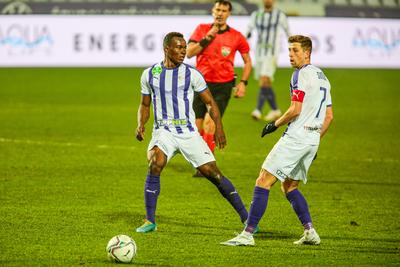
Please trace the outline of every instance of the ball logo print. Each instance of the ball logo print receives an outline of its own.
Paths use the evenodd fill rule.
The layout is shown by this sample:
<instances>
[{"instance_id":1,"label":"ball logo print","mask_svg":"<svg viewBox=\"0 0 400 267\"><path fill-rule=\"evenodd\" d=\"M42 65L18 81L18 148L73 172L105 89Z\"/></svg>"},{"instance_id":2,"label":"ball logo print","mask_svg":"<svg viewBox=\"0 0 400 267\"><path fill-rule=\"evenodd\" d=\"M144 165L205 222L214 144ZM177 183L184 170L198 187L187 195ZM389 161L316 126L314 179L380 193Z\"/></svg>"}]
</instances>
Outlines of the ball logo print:
<instances>
[{"instance_id":1,"label":"ball logo print","mask_svg":"<svg viewBox=\"0 0 400 267\"><path fill-rule=\"evenodd\" d=\"M136 256L137 248L135 241L130 237L126 235L120 235L114 236L108 243L106 249L108 256L109 259L114 262L121 263L128 263L132 261L135 256Z\"/></svg>"}]
</instances>

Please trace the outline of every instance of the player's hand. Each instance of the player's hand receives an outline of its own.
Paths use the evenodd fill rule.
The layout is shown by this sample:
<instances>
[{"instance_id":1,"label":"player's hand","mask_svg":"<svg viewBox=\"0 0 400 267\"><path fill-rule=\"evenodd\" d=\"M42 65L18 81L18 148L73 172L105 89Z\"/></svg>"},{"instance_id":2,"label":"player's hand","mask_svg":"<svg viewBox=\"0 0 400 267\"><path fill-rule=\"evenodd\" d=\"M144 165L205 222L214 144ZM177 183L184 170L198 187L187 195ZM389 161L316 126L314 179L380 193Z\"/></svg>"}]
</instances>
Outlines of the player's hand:
<instances>
[{"instance_id":1,"label":"player's hand","mask_svg":"<svg viewBox=\"0 0 400 267\"><path fill-rule=\"evenodd\" d=\"M213 27L207 32L206 37L209 40L213 39L213 37L214 39L219 30L219 27L217 25L213 25Z\"/></svg>"},{"instance_id":2,"label":"player's hand","mask_svg":"<svg viewBox=\"0 0 400 267\"><path fill-rule=\"evenodd\" d=\"M136 130L136 139L140 141L143 141L144 139L145 131L145 127L143 126L138 126Z\"/></svg>"},{"instance_id":3,"label":"player's hand","mask_svg":"<svg viewBox=\"0 0 400 267\"><path fill-rule=\"evenodd\" d=\"M218 127L215 131L214 137L216 144L217 145L219 149L223 149L226 145L226 139L225 134L223 130L223 129Z\"/></svg>"},{"instance_id":4,"label":"player's hand","mask_svg":"<svg viewBox=\"0 0 400 267\"><path fill-rule=\"evenodd\" d=\"M261 135L261 137L263 137L267 134L269 134L275 131L278 127L275 126L275 121L273 121L269 123L263 128Z\"/></svg>"},{"instance_id":5,"label":"player's hand","mask_svg":"<svg viewBox=\"0 0 400 267\"><path fill-rule=\"evenodd\" d=\"M246 85L244 83L240 82L240 83L236 85L234 93L234 97L237 98L243 98L245 96L246 90Z\"/></svg>"}]
</instances>

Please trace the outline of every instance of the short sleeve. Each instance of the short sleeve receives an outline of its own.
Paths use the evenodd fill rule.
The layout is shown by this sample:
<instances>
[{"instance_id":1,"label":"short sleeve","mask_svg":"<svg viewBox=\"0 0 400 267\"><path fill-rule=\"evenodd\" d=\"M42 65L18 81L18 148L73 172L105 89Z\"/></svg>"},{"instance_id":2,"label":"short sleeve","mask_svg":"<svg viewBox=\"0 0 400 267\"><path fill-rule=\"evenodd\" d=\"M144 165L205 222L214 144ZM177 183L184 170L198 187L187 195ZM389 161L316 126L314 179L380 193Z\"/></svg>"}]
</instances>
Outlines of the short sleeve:
<instances>
[{"instance_id":1,"label":"short sleeve","mask_svg":"<svg viewBox=\"0 0 400 267\"><path fill-rule=\"evenodd\" d=\"M202 32L201 25L198 25L192 34L189 39L191 41L200 42L200 40L204 37Z\"/></svg>"},{"instance_id":2,"label":"short sleeve","mask_svg":"<svg viewBox=\"0 0 400 267\"><path fill-rule=\"evenodd\" d=\"M308 88L310 87L310 79L309 79L307 71L303 69L304 70L300 70L298 73L297 88L295 89L300 90L306 93Z\"/></svg>"},{"instance_id":3,"label":"short sleeve","mask_svg":"<svg viewBox=\"0 0 400 267\"><path fill-rule=\"evenodd\" d=\"M241 53L239 54L244 54L249 53L250 49L249 45L245 37L240 33L238 34L239 36L238 45L237 50Z\"/></svg>"},{"instance_id":4,"label":"short sleeve","mask_svg":"<svg viewBox=\"0 0 400 267\"><path fill-rule=\"evenodd\" d=\"M197 69L193 68L191 69L192 75L192 80L191 81L193 90L196 92L201 92L207 89L207 85L203 76Z\"/></svg>"},{"instance_id":5,"label":"short sleeve","mask_svg":"<svg viewBox=\"0 0 400 267\"><path fill-rule=\"evenodd\" d=\"M149 69L145 69L147 70L144 70L141 76L141 93L144 95L150 95L151 93L151 89L149 83Z\"/></svg>"}]
</instances>

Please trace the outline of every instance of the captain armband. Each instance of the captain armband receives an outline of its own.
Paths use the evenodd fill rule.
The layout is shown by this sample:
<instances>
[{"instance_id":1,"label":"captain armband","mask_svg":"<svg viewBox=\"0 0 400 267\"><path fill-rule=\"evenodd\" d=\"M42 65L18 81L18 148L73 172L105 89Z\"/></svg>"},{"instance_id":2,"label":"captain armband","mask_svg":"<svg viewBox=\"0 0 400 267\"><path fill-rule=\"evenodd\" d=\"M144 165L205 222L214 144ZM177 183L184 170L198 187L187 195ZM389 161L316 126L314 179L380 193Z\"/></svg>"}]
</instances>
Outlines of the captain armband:
<instances>
[{"instance_id":1,"label":"captain armband","mask_svg":"<svg viewBox=\"0 0 400 267\"><path fill-rule=\"evenodd\" d=\"M305 93L304 91L298 90L293 90L292 93L291 100L296 102L300 102L302 103L304 99Z\"/></svg>"}]
</instances>

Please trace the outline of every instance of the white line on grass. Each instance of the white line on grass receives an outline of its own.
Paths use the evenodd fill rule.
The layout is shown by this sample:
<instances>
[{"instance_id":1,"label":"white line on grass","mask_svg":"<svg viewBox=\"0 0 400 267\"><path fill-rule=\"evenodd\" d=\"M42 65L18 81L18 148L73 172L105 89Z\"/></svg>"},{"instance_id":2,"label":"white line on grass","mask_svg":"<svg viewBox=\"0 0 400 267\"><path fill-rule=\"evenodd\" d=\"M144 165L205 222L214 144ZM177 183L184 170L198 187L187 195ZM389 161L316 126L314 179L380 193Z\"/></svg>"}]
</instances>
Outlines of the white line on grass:
<instances>
[{"instance_id":1,"label":"white line on grass","mask_svg":"<svg viewBox=\"0 0 400 267\"><path fill-rule=\"evenodd\" d=\"M5 143L17 143L21 144L40 145L44 145L42 146L49 145L55 146L74 147L84 147L101 149L122 150L135 150L136 148L132 146L131 147L127 146L122 146L102 145L93 145L78 143L73 143L69 142L67 143L59 142L43 141L31 140L27 139L23 140L17 139L1 138L0 136L0 142Z\"/></svg>"}]
</instances>

